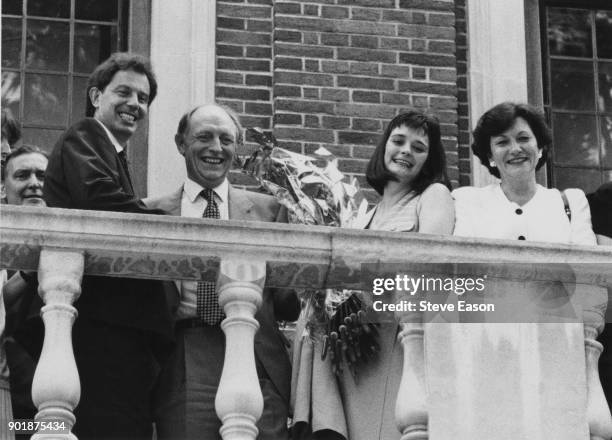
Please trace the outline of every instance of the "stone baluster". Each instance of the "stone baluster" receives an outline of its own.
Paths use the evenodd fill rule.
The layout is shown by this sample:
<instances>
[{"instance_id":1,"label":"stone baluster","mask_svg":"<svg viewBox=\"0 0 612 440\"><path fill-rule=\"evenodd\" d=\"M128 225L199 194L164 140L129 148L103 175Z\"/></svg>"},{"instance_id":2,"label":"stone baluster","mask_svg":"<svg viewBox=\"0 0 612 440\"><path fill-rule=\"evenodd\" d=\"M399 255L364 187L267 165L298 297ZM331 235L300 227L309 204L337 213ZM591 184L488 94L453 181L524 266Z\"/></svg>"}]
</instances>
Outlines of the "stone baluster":
<instances>
[{"instance_id":1,"label":"stone baluster","mask_svg":"<svg viewBox=\"0 0 612 440\"><path fill-rule=\"evenodd\" d=\"M400 316L400 330L398 336L398 340L403 350L403 363L402 374L398 392L395 410L395 418L397 426L401 434L401 440L428 440L427 392L425 368L424 347L424 335L423 314L418 312L406 312Z\"/></svg>"},{"instance_id":2,"label":"stone baluster","mask_svg":"<svg viewBox=\"0 0 612 440\"><path fill-rule=\"evenodd\" d=\"M598 362L604 346L595 339L603 329L605 322L604 317L608 299L607 289L596 286L578 286L586 290L582 296L585 345L587 385L587 418L591 440L608 440L612 438L612 419L599 377Z\"/></svg>"},{"instance_id":3,"label":"stone baluster","mask_svg":"<svg viewBox=\"0 0 612 440\"><path fill-rule=\"evenodd\" d=\"M216 412L222 423L220 430L223 440L254 440L259 432L255 425L263 411L263 399L256 370L254 350L254 335L260 326L254 316L262 301L262 292L265 280L266 268L265 262L252 262L234 260L221 262L218 282L219 302L226 315L221 325L226 337L226 345L223 369L215 401Z\"/></svg>"},{"instance_id":4,"label":"stone baluster","mask_svg":"<svg viewBox=\"0 0 612 440\"><path fill-rule=\"evenodd\" d=\"M47 430L34 434L33 440L53 439L76 440L75 436L70 432L75 422L73 411L80 399L80 383L72 346L72 326L78 313L72 305L81 293L81 283L84 267L84 257L81 252L49 249L43 249L40 254L38 278L39 282L39 292L45 305L40 309L45 328L45 335L42 351L34 377L32 387L32 399L38 410L34 421L63 423L66 429L58 432Z\"/></svg>"}]
</instances>

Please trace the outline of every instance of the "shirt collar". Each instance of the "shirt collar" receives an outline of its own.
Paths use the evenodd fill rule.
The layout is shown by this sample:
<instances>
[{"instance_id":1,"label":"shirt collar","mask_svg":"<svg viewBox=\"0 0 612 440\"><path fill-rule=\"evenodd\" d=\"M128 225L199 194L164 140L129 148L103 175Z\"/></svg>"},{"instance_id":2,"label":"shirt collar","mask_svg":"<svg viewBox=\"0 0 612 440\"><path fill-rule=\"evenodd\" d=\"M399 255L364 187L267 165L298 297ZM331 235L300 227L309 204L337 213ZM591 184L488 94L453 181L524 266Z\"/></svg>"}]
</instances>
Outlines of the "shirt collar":
<instances>
[{"instance_id":1,"label":"shirt collar","mask_svg":"<svg viewBox=\"0 0 612 440\"><path fill-rule=\"evenodd\" d=\"M117 153L124 151L124 147L120 145L116 138L114 136L111 132L105 125L105 124L98 120L94 118L103 128L105 131L109 139L115 148Z\"/></svg>"},{"instance_id":2,"label":"shirt collar","mask_svg":"<svg viewBox=\"0 0 612 440\"><path fill-rule=\"evenodd\" d=\"M205 188L199 184L188 178L186 178L184 185L184 191L192 203L195 202L196 199ZM214 192L219 199L221 203L226 203L228 198L229 183L226 177L222 183L213 189Z\"/></svg>"}]
</instances>

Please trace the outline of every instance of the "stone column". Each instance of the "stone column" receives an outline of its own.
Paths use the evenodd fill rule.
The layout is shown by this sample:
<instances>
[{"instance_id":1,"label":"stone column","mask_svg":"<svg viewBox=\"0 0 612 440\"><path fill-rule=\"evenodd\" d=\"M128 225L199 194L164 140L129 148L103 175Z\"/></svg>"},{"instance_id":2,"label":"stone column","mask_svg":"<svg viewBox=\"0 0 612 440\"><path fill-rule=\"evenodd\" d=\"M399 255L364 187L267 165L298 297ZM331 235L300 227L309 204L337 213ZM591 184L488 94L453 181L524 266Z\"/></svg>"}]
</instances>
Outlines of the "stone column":
<instances>
[{"instance_id":1,"label":"stone column","mask_svg":"<svg viewBox=\"0 0 612 440\"><path fill-rule=\"evenodd\" d=\"M33 436L32 440L53 439L76 440L75 436L70 432L75 422L73 411L80 399L80 383L72 346L72 326L78 313L72 305L81 293L81 283L84 267L84 257L82 252L61 250L43 249L40 254L38 278L39 282L39 292L45 305L40 309L45 328L45 334L42 352L34 377L32 387L32 400L39 410L34 419L39 422L57 422L65 424L66 430L54 432L50 430L40 431Z\"/></svg>"},{"instance_id":2,"label":"stone column","mask_svg":"<svg viewBox=\"0 0 612 440\"><path fill-rule=\"evenodd\" d=\"M252 262L233 260L221 262L218 284L219 303L227 316L221 325L226 337L226 346L223 370L215 401L216 412L222 423L220 431L223 440L255 440L258 433L256 423L263 413L263 399L256 370L254 350L254 337L259 325L254 316L262 301L262 292L265 280L266 268L265 262Z\"/></svg>"}]
</instances>

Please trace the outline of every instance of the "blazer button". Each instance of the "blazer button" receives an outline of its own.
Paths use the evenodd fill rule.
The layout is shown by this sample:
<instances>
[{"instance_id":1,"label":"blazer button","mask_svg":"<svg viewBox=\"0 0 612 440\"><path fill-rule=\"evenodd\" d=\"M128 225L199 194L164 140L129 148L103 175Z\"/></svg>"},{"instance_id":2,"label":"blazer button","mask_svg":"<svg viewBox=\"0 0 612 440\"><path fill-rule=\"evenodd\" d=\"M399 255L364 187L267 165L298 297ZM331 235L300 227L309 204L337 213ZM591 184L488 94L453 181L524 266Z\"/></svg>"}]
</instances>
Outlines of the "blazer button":
<instances>
[{"instance_id":1,"label":"blazer button","mask_svg":"<svg viewBox=\"0 0 612 440\"><path fill-rule=\"evenodd\" d=\"M525 240L525 237L522 235L521 234L518 238L518 240Z\"/></svg>"},{"instance_id":2,"label":"blazer button","mask_svg":"<svg viewBox=\"0 0 612 440\"><path fill-rule=\"evenodd\" d=\"M523 212L523 210L519 208L518 207L515 211L515 212L517 215L521 215Z\"/></svg>"}]
</instances>

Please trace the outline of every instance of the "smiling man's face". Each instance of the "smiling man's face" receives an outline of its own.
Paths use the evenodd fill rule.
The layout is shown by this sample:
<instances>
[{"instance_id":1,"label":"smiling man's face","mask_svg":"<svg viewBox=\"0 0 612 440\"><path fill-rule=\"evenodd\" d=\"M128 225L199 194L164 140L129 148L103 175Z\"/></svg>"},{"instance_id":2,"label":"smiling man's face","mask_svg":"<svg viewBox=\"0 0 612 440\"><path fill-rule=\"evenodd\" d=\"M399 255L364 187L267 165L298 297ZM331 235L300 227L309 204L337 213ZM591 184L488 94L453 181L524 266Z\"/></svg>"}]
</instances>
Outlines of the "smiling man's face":
<instances>
[{"instance_id":1,"label":"smiling man's face","mask_svg":"<svg viewBox=\"0 0 612 440\"><path fill-rule=\"evenodd\" d=\"M235 152L238 133L236 125L225 110L215 105L207 105L199 108L191 115L186 134L177 136L175 140L179 151L185 158L188 177L195 182L206 188L214 188L223 182L231 167Z\"/></svg>"},{"instance_id":2,"label":"smiling man's face","mask_svg":"<svg viewBox=\"0 0 612 440\"><path fill-rule=\"evenodd\" d=\"M88 94L95 109L94 117L103 123L115 137L120 144L125 145L136 130L140 121L147 117L150 89L148 80L145 74L139 73L132 70L121 70L116 72L111 81L103 90L92 88Z\"/></svg>"},{"instance_id":3,"label":"smiling man's face","mask_svg":"<svg viewBox=\"0 0 612 440\"><path fill-rule=\"evenodd\" d=\"M6 193L7 203L13 205L22 205L45 206L42 196L42 190L44 182L45 171L47 166L47 158L41 154L37 153L25 153L9 160L6 166L5 189Z\"/></svg>"}]
</instances>

